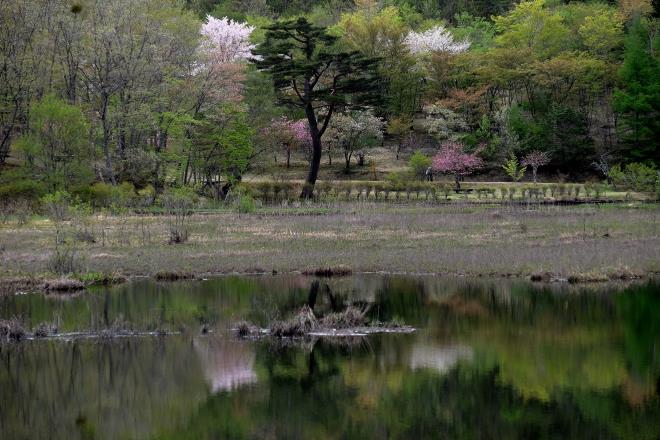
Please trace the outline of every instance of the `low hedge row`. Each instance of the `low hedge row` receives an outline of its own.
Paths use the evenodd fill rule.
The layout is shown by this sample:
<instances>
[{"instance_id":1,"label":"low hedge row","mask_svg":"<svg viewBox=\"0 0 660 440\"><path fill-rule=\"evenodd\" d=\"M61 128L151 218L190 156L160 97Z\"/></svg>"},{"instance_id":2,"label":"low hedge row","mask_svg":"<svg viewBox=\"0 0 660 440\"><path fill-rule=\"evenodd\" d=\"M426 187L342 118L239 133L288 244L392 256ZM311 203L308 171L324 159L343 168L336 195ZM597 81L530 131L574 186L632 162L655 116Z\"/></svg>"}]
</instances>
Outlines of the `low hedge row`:
<instances>
[{"instance_id":1,"label":"low hedge row","mask_svg":"<svg viewBox=\"0 0 660 440\"><path fill-rule=\"evenodd\" d=\"M446 200L457 195L453 184L436 182L413 182L403 183L381 182L318 182L314 189L315 199L322 200ZM489 187L465 185L458 194L481 200L572 200L582 198L599 199L604 191L604 186L591 184L583 185L539 185L520 187L509 186ZM264 203L275 203L287 200L297 199L302 190L302 184L289 182L259 182L243 184L249 191L253 197L261 199Z\"/></svg>"}]
</instances>

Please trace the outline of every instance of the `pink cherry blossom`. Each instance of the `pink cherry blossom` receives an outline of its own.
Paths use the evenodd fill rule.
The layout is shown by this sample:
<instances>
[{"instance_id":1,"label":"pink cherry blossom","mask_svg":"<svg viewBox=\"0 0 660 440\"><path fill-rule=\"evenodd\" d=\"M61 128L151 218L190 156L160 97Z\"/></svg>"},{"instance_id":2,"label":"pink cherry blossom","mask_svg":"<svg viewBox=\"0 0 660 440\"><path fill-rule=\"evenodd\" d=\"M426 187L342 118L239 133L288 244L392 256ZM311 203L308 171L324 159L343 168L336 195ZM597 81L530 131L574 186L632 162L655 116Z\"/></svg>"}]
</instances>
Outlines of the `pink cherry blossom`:
<instances>
[{"instance_id":1,"label":"pink cherry blossom","mask_svg":"<svg viewBox=\"0 0 660 440\"><path fill-rule=\"evenodd\" d=\"M434 157L432 163L432 169L437 172L449 174L454 174L457 187L460 190L460 176L468 175L479 168L483 167L483 163L482 159L478 157L476 153L465 153L461 143L454 141L448 141L443 143L439 152Z\"/></svg>"},{"instance_id":2,"label":"pink cherry blossom","mask_svg":"<svg viewBox=\"0 0 660 440\"><path fill-rule=\"evenodd\" d=\"M302 145L311 145L312 141L311 135L309 129L308 121L305 119L301 119L291 123L290 126L296 140Z\"/></svg>"}]
</instances>

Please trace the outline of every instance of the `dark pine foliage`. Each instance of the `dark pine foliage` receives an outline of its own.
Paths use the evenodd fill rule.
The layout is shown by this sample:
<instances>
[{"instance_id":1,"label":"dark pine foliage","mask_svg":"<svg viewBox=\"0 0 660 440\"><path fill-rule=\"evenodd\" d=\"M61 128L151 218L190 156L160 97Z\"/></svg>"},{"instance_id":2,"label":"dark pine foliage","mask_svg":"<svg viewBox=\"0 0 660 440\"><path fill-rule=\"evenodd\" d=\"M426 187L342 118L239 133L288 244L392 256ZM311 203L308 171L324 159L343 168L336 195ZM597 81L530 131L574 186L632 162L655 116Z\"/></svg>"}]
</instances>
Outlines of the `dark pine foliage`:
<instances>
[{"instance_id":1,"label":"dark pine foliage","mask_svg":"<svg viewBox=\"0 0 660 440\"><path fill-rule=\"evenodd\" d=\"M380 104L379 87L380 80L377 73L378 59L366 57L355 51L340 51L336 45L337 37L327 33L326 29L312 24L305 17L293 20L280 21L266 28L266 40L252 53L256 56L252 61L261 70L270 73L280 103L304 110L309 126L312 143L312 157L308 176L301 197L310 199L317 178L322 152L321 139L335 111L360 108Z\"/></svg>"}]
</instances>

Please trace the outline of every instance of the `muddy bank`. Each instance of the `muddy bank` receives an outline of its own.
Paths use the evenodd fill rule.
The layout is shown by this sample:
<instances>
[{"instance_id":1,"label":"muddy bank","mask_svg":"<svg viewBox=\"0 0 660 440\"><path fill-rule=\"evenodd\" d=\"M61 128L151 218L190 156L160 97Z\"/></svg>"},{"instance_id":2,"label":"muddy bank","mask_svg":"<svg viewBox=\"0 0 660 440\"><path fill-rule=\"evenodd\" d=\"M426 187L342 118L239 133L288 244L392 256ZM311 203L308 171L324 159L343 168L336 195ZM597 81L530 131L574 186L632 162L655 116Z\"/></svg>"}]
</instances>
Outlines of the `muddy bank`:
<instances>
[{"instance_id":1,"label":"muddy bank","mask_svg":"<svg viewBox=\"0 0 660 440\"><path fill-rule=\"evenodd\" d=\"M124 283L134 279L148 277L160 282L203 280L214 277L233 275L303 275L323 278L370 274L393 275L426 276L497 279L503 278L512 279L527 279L536 283L562 283L579 284L638 281L659 276L660 272L656 271L647 271L625 268L599 272L595 271L563 273L550 271L525 273L499 272L455 272L447 271L425 272L389 271L353 271L344 267L342 271L326 270L296 270L280 272L276 270L269 271L252 268L244 271L190 272L171 272L165 271L152 274L124 275L118 274L102 278L85 281L73 278L48 278L44 276L20 276L4 278L0 277L0 296L27 293L66 294L78 293L90 287L115 285Z\"/></svg>"},{"instance_id":2,"label":"muddy bank","mask_svg":"<svg viewBox=\"0 0 660 440\"><path fill-rule=\"evenodd\" d=\"M76 293L84 290L89 287L98 286L110 286L124 283L128 281L129 277L118 274L105 274L87 273L72 277L32 276L20 276L0 278L0 295L27 293L35 293L39 292L64 294L69 293Z\"/></svg>"}]
</instances>

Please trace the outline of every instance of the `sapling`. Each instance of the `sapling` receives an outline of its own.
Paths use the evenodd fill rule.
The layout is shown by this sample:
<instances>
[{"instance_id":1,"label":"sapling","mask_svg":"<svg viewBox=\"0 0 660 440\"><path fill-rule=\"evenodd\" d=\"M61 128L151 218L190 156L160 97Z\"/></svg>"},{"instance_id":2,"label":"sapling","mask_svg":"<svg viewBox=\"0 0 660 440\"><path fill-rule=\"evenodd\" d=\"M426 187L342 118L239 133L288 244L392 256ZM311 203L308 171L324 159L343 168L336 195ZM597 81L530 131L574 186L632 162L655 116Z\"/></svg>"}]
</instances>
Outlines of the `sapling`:
<instances>
[{"instance_id":1,"label":"sapling","mask_svg":"<svg viewBox=\"0 0 660 440\"><path fill-rule=\"evenodd\" d=\"M526 166L521 166L518 160L515 155L511 155L507 161L502 165L502 167L507 175L515 182L519 181L523 178L527 168Z\"/></svg>"},{"instance_id":2,"label":"sapling","mask_svg":"<svg viewBox=\"0 0 660 440\"><path fill-rule=\"evenodd\" d=\"M549 153L536 150L527 154L523 159L521 165L526 166L532 167L533 181L536 185L537 182L537 172L539 167L547 165L550 161L550 157Z\"/></svg>"}]
</instances>

